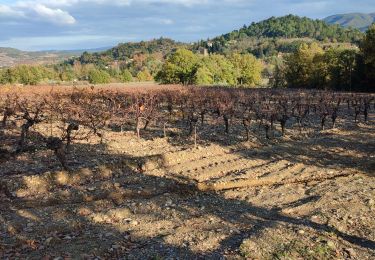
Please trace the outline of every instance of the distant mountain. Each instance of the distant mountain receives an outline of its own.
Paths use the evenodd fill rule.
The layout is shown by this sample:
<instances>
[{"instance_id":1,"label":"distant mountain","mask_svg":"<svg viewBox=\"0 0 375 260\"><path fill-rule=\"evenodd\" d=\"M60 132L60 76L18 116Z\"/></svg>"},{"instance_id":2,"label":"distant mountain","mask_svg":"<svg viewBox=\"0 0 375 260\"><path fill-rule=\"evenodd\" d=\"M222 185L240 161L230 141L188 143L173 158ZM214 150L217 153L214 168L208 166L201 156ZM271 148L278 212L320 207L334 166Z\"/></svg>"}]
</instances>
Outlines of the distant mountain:
<instances>
[{"instance_id":1,"label":"distant mountain","mask_svg":"<svg viewBox=\"0 0 375 260\"><path fill-rule=\"evenodd\" d=\"M52 64L60 62L75 56L79 56L85 52L92 53L100 51L105 51L111 47L106 47L93 49L79 50L57 50L35 51L24 51L13 48L4 47L0 47L0 67L4 67L13 66L21 64Z\"/></svg>"},{"instance_id":2,"label":"distant mountain","mask_svg":"<svg viewBox=\"0 0 375 260\"><path fill-rule=\"evenodd\" d=\"M349 28L347 27L357 28L363 31L367 30L367 29L371 24L375 22L375 13L366 14L364 13L350 13L346 14L343 14L333 15L326 18L323 20L329 24L338 24L344 27Z\"/></svg>"}]
</instances>

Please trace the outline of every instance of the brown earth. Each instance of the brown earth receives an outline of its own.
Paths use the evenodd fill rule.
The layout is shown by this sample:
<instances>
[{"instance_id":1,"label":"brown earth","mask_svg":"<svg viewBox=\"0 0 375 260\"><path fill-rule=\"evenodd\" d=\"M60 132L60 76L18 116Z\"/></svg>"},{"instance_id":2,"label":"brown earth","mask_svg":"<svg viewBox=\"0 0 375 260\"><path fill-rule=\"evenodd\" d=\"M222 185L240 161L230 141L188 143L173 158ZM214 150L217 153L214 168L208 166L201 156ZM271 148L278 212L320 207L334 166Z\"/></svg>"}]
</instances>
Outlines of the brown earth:
<instances>
[{"instance_id":1,"label":"brown earth","mask_svg":"<svg viewBox=\"0 0 375 260\"><path fill-rule=\"evenodd\" d=\"M0 258L7 259L104 259L375 259L375 128L373 113L370 123L354 123L342 118L336 129L321 131L310 129L301 136L291 126L284 138L276 136L269 141L254 125L252 139L244 143L240 128L234 128L228 137L220 124L214 132L211 126L199 126L197 148L187 136L184 127L168 129L169 138L162 138L162 129L156 125L143 133L143 139L137 139L132 131L121 133L107 130L102 144L96 139L74 144L68 158L69 172L62 171L52 152L42 149L23 154L12 160L6 160L0 164L1 189L9 191L12 196L0 193ZM39 125L34 129L42 133L47 126Z\"/></svg>"}]
</instances>

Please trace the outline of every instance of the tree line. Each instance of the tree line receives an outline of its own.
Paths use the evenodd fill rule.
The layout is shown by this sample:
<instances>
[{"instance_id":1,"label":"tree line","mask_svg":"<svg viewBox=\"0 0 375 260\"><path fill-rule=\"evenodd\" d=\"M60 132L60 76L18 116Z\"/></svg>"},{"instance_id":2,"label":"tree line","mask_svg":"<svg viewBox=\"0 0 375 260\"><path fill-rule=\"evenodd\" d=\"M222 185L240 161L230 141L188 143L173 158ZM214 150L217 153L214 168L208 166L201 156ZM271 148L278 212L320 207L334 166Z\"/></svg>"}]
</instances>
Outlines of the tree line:
<instances>
[{"instance_id":1,"label":"tree line","mask_svg":"<svg viewBox=\"0 0 375 260\"><path fill-rule=\"evenodd\" d=\"M136 73L132 73L128 68L111 68L113 67L102 68L93 64L82 65L78 62L73 65L65 64L60 64L51 66L31 65L20 65L13 67L0 69L0 84L13 84L36 85L40 83L63 82L83 81L87 81L92 84L105 84L113 82L140 82L153 80L153 76L146 67Z\"/></svg>"},{"instance_id":2,"label":"tree line","mask_svg":"<svg viewBox=\"0 0 375 260\"><path fill-rule=\"evenodd\" d=\"M248 54L241 55L239 54L233 54L227 57L223 55L216 54L208 56L203 56L195 54L193 52L186 49L180 49L169 56L156 76L156 80L164 84L205 85L217 85L236 86L240 85L255 86L259 84L261 80L261 75L263 67L261 62L252 55Z\"/></svg>"},{"instance_id":3,"label":"tree line","mask_svg":"<svg viewBox=\"0 0 375 260\"><path fill-rule=\"evenodd\" d=\"M75 80L83 81L87 81L93 84L103 84L115 82L150 81L155 80L164 84L175 84L218 85L235 86L240 85L255 86L259 84L261 80L261 75L263 67L262 63L250 54L241 55L237 53L227 57L219 54L207 56L196 54L189 50L185 49L179 49L167 55L164 62L158 62L148 55L143 55L139 54L134 57L132 63L123 62L116 65L106 66L91 64L83 64L77 61L72 64L66 63L50 66L32 66L22 65L11 68L0 70L0 84L10 84L19 83L27 85L35 85L44 81L62 81L71 82Z\"/></svg>"},{"instance_id":4,"label":"tree line","mask_svg":"<svg viewBox=\"0 0 375 260\"><path fill-rule=\"evenodd\" d=\"M346 49L348 48L334 48L324 49L315 43L309 44L303 44L293 53L276 62L271 79L271 86L276 87L303 88L333 90L341 90L350 91L354 90L363 91L374 91L375 73L375 24L369 28L360 44L358 48Z\"/></svg>"}]
</instances>

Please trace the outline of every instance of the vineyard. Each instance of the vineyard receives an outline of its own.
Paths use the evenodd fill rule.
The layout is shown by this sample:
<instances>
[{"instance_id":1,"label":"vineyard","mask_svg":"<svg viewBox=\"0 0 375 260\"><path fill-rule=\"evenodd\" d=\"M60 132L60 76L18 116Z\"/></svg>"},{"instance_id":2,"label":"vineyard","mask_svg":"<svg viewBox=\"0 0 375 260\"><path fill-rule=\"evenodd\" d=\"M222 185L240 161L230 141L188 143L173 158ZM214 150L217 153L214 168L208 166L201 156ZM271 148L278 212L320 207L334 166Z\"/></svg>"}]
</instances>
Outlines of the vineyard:
<instances>
[{"instance_id":1,"label":"vineyard","mask_svg":"<svg viewBox=\"0 0 375 260\"><path fill-rule=\"evenodd\" d=\"M174 87L119 89L68 87L37 91L0 90L0 258L24 257L52 259L111 259L165 259L276 258L334 259L339 258L370 259L375 257L374 209L375 187L375 95L369 94L307 90Z\"/></svg>"}]
</instances>

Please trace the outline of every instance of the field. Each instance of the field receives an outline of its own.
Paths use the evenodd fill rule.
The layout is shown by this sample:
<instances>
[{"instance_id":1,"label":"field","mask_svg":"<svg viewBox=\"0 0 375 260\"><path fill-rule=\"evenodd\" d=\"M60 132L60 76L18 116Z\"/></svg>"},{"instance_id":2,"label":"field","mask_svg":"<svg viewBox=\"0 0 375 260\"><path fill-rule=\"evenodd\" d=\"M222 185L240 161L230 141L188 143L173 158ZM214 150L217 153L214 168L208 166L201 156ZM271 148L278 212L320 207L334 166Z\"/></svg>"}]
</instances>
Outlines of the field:
<instances>
[{"instance_id":1,"label":"field","mask_svg":"<svg viewBox=\"0 0 375 260\"><path fill-rule=\"evenodd\" d=\"M117 85L88 87L52 87L46 86L0 89L0 259L153 259L375 259L375 96L370 94L258 89L254 90L143 85L123 87Z\"/></svg>"}]
</instances>

